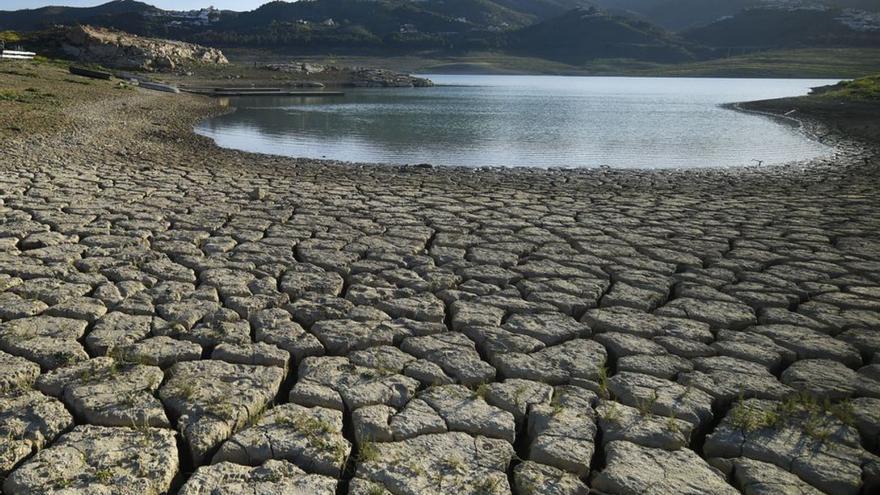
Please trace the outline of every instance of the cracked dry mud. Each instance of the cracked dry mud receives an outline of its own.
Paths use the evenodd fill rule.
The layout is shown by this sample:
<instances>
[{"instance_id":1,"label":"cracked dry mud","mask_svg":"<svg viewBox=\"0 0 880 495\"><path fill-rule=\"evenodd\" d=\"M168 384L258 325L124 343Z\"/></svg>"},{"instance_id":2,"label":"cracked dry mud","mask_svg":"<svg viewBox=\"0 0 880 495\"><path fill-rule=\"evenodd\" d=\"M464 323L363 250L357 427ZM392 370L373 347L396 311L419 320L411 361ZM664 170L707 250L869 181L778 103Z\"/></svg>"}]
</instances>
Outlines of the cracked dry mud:
<instances>
[{"instance_id":1,"label":"cracked dry mud","mask_svg":"<svg viewBox=\"0 0 880 495\"><path fill-rule=\"evenodd\" d=\"M47 493L220 494L256 493L447 494L726 494L868 494L880 486L880 204L877 156L871 148L842 147L835 158L803 166L735 170L661 171L463 170L364 166L292 160L216 149L188 132L194 118L211 110L203 99L128 92L103 102L72 107L66 133L8 141L0 167L0 475L4 495Z\"/></svg>"}]
</instances>

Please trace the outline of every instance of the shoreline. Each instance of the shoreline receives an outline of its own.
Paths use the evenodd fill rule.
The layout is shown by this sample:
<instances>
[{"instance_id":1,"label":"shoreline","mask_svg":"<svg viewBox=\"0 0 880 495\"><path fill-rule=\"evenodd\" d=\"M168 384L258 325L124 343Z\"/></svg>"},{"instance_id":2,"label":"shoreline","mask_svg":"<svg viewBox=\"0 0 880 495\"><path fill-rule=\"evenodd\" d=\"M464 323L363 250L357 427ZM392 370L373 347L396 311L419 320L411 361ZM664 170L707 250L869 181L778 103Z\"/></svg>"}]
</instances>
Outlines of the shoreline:
<instances>
[{"instance_id":1,"label":"shoreline","mask_svg":"<svg viewBox=\"0 0 880 495\"><path fill-rule=\"evenodd\" d=\"M840 150L836 157L789 165L695 170L428 168L296 159L224 149L193 131L198 121L228 110L207 97L151 92L105 81L84 83L56 66L0 65L0 302L0 429L15 448L0 470L3 494L101 490L116 483L139 487L142 495L198 495L217 489L359 495L415 493L511 495L549 484L563 493L638 493L648 485L664 492L738 495L758 476L806 491L872 493L880 485L879 446L865 440L878 429L880 347L874 337L880 320L880 159L876 141ZM828 121L827 139L848 127ZM848 455L815 454L841 448Z\"/></svg>"},{"instance_id":2,"label":"shoreline","mask_svg":"<svg viewBox=\"0 0 880 495\"><path fill-rule=\"evenodd\" d=\"M795 125L806 138L828 146L831 150L830 156L822 156L807 160L799 160L761 165L677 168L673 167L657 169L653 168L600 166L596 167L538 167L516 166L480 166L476 167L423 164L401 164L377 162L365 162L343 161L320 158L296 157L222 147L209 137L198 133L194 130L198 125L214 117L235 113L238 109L233 106L224 106L222 111L209 113L195 119L191 129L193 135L206 139L217 149L299 161L325 162L329 164L346 164L356 167L370 166L396 168L415 168L464 171L527 171L574 172L588 170L607 170L624 173L628 171L641 172L658 171L694 172L714 170L745 170L756 169L761 170L776 167L790 167L824 163L842 153L849 154L869 154L880 155L880 141L872 142L861 137L843 132L834 128L833 122L805 114L797 114L796 108L784 113L767 103L790 100L794 98L780 98L780 99L719 104L719 107L732 111L761 116Z\"/></svg>"}]
</instances>

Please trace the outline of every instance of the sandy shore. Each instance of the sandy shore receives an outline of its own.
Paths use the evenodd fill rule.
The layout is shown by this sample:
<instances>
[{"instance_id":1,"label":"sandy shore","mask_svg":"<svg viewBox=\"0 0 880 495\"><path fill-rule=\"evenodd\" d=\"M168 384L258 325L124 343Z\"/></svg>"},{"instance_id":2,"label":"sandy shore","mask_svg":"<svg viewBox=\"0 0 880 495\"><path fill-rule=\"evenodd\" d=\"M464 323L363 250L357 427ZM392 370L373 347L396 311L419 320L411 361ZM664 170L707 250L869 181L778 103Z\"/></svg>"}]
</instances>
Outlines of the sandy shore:
<instances>
[{"instance_id":1,"label":"sandy shore","mask_svg":"<svg viewBox=\"0 0 880 495\"><path fill-rule=\"evenodd\" d=\"M358 165L284 158L221 149L191 131L197 121L222 110L213 100L72 82L59 68L0 65L0 429L0 477L5 495L91 489L98 493L245 493L410 494L435 493L608 493L774 493L770 487L783 485L798 493L868 493L880 483L880 194L880 158L874 145L824 129L823 138L839 147L835 157L808 163L756 168L640 171L598 170L485 170Z\"/></svg>"}]
</instances>

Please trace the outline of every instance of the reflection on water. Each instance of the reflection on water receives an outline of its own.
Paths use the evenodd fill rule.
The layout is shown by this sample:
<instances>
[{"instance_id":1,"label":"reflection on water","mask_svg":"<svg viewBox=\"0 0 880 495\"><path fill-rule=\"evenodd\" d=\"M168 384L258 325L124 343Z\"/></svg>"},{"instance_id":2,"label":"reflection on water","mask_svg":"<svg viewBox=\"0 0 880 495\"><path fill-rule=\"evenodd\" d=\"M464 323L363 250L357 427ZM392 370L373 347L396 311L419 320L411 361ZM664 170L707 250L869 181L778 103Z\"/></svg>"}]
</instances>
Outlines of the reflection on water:
<instances>
[{"instance_id":1,"label":"reflection on water","mask_svg":"<svg viewBox=\"0 0 880 495\"><path fill-rule=\"evenodd\" d=\"M805 94L810 87L836 82L821 80L779 80L500 76L429 76L444 86L424 89L370 89L350 91L344 98L248 97L232 98L230 102L239 111L207 120L196 131L212 138L222 147L291 156L367 162L478 166L584 167L600 166L658 168L750 165L757 159L769 164L808 159L830 153L830 149L805 137L796 128L762 117L726 110L718 104Z\"/></svg>"}]
</instances>

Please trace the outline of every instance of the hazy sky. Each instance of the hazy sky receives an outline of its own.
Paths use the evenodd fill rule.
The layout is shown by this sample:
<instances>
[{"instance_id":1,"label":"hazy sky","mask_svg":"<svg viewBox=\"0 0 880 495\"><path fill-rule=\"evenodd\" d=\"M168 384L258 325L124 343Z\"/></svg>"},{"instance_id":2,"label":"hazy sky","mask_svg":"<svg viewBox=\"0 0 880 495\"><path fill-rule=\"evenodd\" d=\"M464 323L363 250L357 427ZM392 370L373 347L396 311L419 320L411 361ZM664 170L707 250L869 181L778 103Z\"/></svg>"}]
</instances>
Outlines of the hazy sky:
<instances>
[{"instance_id":1,"label":"hazy sky","mask_svg":"<svg viewBox=\"0 0 880 495\"><path fill-rule=\"evenodd\" d=\"M270 0L140 0L164 9L177 10L185 10L196 9L212 5L216 8L241 11L252 10ZM84 7L96 6L105 3L110 0L0 0L0 10L12 10L36 8L52 5L58 5Z\"/></svg>"}]
</instances>

